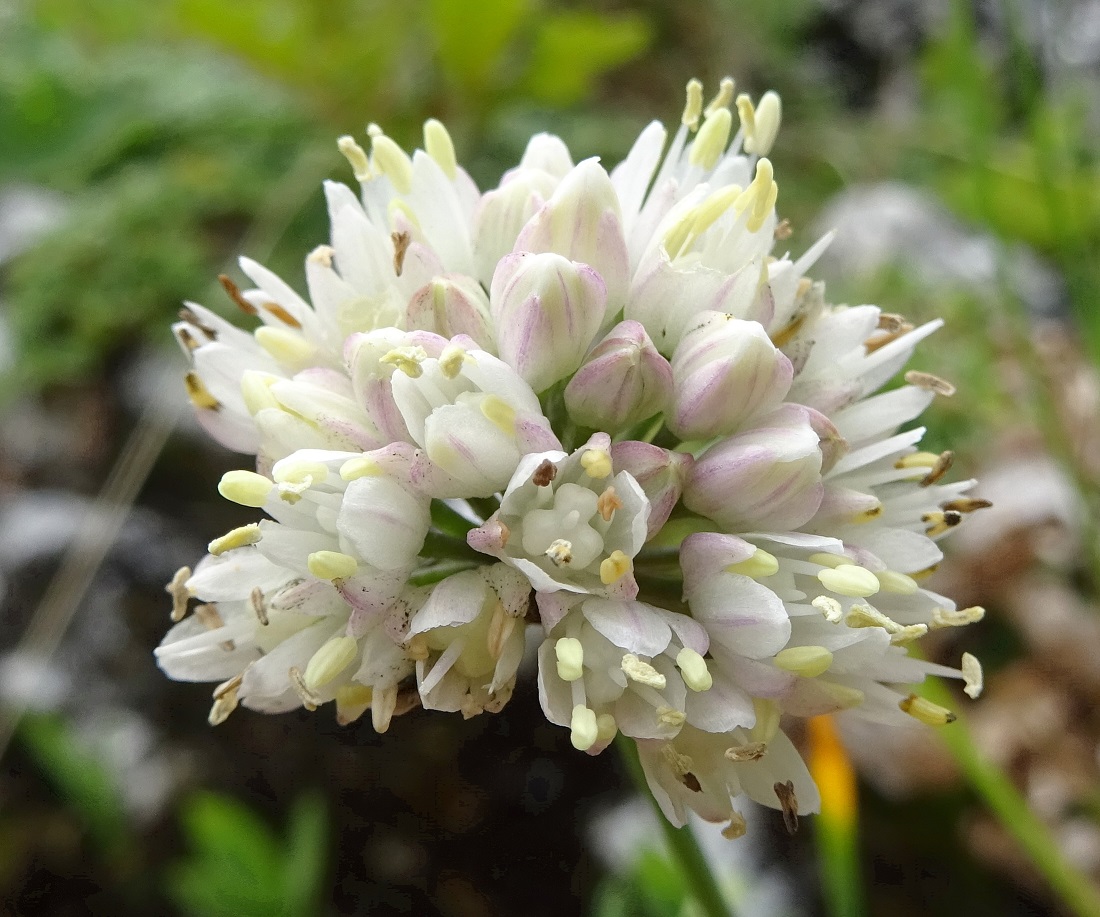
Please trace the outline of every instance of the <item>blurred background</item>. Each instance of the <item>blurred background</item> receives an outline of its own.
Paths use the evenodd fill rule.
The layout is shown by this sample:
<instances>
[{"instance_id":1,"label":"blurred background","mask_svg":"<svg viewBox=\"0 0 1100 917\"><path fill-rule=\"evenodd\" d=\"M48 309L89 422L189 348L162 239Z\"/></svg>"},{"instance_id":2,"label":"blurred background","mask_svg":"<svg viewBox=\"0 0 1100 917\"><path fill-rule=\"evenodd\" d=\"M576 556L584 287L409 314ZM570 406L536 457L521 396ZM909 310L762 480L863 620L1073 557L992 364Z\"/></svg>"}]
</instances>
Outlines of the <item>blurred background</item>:
<instances>
[{"instance_id":1,"label":"blurred background","mask_svg":"<svg viewBox=\"0 0 1100 917\"><path fill-rule=\"evenodd\" d=\"M379 738L365 721L341 729L324 714L265 717L242 710L214 730L206 724L210 687L167 682L151 654L169 624L164 584L216 534L247 520L215 492L220 473L242 462L209 442L191 421L168 325L185 297L233 315L214 278L244 252L301 287L303 254L328 237L319 182L352 179L333 141L374 121L410 149L429 115L447 122L463 162L483 189L494 186L535 130L557 131L576 154L617 162L648 119L676 122L690 75L713 87L727 73L755 97L770 87L783 94L784 126L772 156L796 254L833 226L841 232L817 270L834 302L875 303L917 322L943 315L948 324L913 364L958 384L928 415L927 449L956 451L956 476L981 478L977 494L995 502L954 537L932 587L989 610L983 623L926 640L926 653L953 663L968 649L987 666L982 700L950 699L965 716L944 730L875 731L840 749L818 730L802 740L819 773L831 774L825 812L790 838L771 813L749 813L749 837L715 845L714 859L742 915L1096 915L1100 881L1100 383L1100 2L1096 0L695 0L689 3L541 0L161 0L0 0L0 706L0 913L16 915L187 915L191 917L352 915L688 917L681 880L653 840L658 836L613 755L581 756L541 716L531 680L501 715L462 719L414 711ZM834 804L854 772L857 806Z\"/></svg>"}]
</instances>

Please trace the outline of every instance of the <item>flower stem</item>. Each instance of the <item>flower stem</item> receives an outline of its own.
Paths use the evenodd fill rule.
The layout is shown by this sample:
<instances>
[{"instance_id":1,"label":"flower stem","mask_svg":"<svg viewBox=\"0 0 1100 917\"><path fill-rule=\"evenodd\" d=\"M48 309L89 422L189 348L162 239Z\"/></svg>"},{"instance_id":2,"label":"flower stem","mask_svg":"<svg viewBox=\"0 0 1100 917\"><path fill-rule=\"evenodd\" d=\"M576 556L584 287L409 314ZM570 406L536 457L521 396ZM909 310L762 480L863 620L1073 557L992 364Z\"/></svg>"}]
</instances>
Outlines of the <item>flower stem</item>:
<instances>
[{"instance_id":1,"label":"flower stem","mask_svg":"<svg viewBox=\"0 0 1100 917\"><path fill-rule=\"evenodd\" d=\"M731 917L732 911L715 878L690 826L676 828L667 820L649 789L635 743L632 739L619 734L615 740L627 770L640 793L649 800L664 834L670 855L679 868L684 885L688 888L705 917Z\"/></svg>"},{"instance_id":2,"label":"flower stem","mask_svg":"<svg viewBox=\"0 0 1100 917\"><path fill-rule=\"evenodd\" d=\"M960 716L955 722L943 728L941 734L972 788L1030 857L1032 862L1071 912L1081 917L1096 917L1100 912L1100 897L1083 874L1074 868L1064 857L1049 828L1029 807L1006 773L982 754L969 731L964 717ZM940 705L951 706L953 699L947 688L930 678L923 686L922 694Z\"/></svg>"}]
</instances>

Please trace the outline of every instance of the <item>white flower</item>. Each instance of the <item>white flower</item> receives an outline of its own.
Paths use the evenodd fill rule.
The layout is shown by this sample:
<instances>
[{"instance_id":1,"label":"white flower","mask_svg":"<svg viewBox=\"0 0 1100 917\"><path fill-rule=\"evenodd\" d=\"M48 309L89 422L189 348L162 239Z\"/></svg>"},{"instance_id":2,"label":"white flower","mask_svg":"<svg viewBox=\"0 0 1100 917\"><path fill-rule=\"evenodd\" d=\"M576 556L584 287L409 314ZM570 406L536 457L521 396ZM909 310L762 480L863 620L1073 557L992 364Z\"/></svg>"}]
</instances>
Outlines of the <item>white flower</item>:
<instances>
[{"instance_id":1,"label":"white flower","mask_svg":"<svg viewBox=\"0 0 1100 917\"><path fill-rule=\"evenodd\" d=\"M260 325L251 335L191 304L174 330L194 365L186 380L201 423L224 446L255 455L257 469L232 472L222 480L222 494L272 517L217 538L195 574L182 570L170 586L175 624L156 655L173 678L220 681L210 719L218 723L239 703L268 712L333 702L343 723L369 710L379 731L413 703L470 716L503 708L520 676L526 622L542 626L538 681L542 709L582 751L597 755L620 733L637 742L649 785L669 820L683 825L689 810L743 832L733 799L741 793L792 818L817 809L817 793L779 719L830 713L886 722L908 716L935 725L950 721L949 711L916 697L908 686L930 675L961 678L970 697L981 692L981 668L968 653L957 670L911 658L906 647L929 629L970 623L983 614L923 589L920 578L942 558L937 541L986 501L966 495L972 482L947 483L951 455L917 451L923 430L901 430L950 385L921 373L905 377L911 384L877 395L939 321L916 327L873 306L833 307L806 273L830 241L827 235L795 258L776 250L778 186L769 155L782 112L774 92L754 103L726 80L708 106L694 80L676 133L651 123L610 174L594 157L576 163L561 139L540 133L498 187L481 195L460 166L443 125L427 122L423 148L410 155L372 124L369 153L348 137L338 142L362 189L326 184L332 239L306 259L309 302L259 264L241 261L256 290L225 289Z\"/></svg>"}]
</instances>

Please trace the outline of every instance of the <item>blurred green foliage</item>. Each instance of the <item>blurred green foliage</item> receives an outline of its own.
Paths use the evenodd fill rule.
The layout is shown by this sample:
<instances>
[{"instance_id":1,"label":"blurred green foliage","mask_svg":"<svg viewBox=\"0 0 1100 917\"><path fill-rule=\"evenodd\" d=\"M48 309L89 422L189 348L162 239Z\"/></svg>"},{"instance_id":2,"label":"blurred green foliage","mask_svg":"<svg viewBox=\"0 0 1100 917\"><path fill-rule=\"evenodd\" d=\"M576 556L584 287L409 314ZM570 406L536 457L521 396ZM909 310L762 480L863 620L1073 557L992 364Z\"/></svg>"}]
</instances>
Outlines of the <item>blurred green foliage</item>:
<instances>
[{"instance_id":1,"label":"blurred green foliage","mask_svg":"<svg viewBox=\"0 0 1100 917\"><path fill-rule=\"evenodd\" d=\"M255 812L233 797L205 792L188 797L182 811L181 822L192 852L189 858L173 866L168 876L169 893L183 913L196 917L308 917L321 911L321 887L327 871L329 852L328 828L324 802L318 794L301 796L290 809L286 840L278 836Z\"/></svg>"}]
</instances>

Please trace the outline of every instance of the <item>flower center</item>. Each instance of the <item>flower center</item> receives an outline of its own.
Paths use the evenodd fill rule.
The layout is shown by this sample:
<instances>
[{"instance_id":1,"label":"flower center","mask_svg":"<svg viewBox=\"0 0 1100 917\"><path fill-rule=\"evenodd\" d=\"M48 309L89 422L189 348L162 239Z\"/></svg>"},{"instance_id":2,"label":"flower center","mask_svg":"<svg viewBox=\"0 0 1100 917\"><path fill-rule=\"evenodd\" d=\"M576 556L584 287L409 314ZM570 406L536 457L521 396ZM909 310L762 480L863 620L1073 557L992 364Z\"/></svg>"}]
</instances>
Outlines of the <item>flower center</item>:
<instances>
[{"instance_id":1,"label":"flower center","mask_svg":"<svg viewBox=\"0 0 1100 917\"><path fill-rule=\"evenodd\" d=\"M524 552L531 556L545 555L557 566L584 569L594 562L604 551L604 536L589 524L599 511L598 497L592 490L573 483L565 483L553 493L553 502L549 507L530 511L524 518L522 541Z\"/></svg>"}]
</instances>

